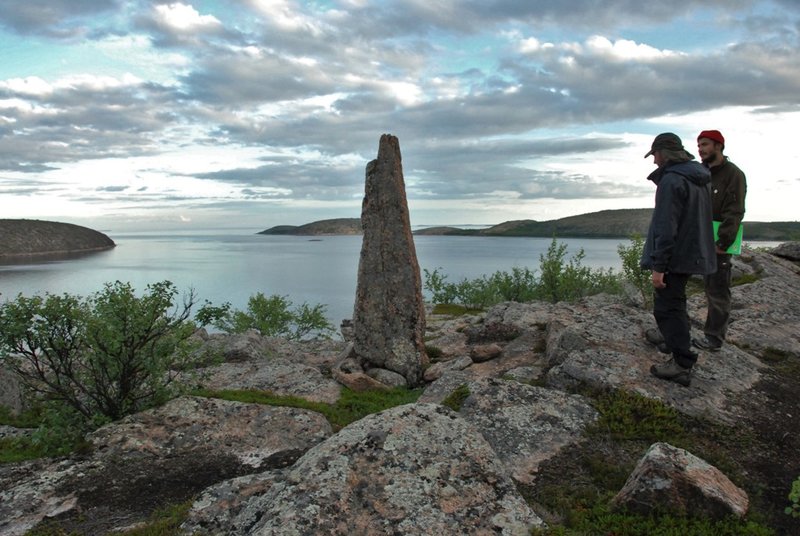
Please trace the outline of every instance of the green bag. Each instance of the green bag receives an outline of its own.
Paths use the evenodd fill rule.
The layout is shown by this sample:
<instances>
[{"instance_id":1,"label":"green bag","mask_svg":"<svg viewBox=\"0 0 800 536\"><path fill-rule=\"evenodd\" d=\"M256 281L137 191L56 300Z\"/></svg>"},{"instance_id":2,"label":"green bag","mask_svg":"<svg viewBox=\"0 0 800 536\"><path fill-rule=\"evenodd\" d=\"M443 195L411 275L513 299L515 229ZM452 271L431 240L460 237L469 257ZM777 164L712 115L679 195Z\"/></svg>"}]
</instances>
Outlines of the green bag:
<instances>
[{"instance_id":1,"label":"green bag","mask_svg":"<svg viewBox=\"0 0 800 536\"><path fill-rule=\"evenodd\" d=\"M743 235L743 224L740 224L738 230L736 237L734 241L729 247L725 252L729 254L737 255L741 254L741 250ZM721 223L720 221L712 221L713 227L714 239L715 243L718 239L718 230Z\"/></svg>"}]
</instances>

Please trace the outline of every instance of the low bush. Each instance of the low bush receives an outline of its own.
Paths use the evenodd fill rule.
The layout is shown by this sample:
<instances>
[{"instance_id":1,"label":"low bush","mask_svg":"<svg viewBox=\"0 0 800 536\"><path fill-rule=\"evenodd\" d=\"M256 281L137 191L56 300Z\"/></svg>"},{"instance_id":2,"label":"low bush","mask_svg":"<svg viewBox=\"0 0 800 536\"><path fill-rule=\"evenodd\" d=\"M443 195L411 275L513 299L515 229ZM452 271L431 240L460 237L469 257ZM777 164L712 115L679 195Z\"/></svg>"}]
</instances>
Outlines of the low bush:
<instances>
[{"instance_id":1,"label":"low bush","mask_svg":"<svg viewBox=\"0 0 800 536\"><path fill-rule=\"evenodd\" d=\"M632 285L639 293L646 309L652 308L654 296L651 280L651 271L640 266L640 262L644 245L644 238L640 235L636 234L631 237L629 246L620 244L617 249L620 258L622 262L622 275L625 281Z\"/></svg>"},{"instance_id":2,"label":"low bush","mask_svg":"<svg viewBox=\"0 0 800 536\"><path fill-rule=\"evenodd\" d=\"M795 480L793 481L788 498L790 502L789 506L785 508L785 513L795 518L800 518L800 476Z\"/></svg>"},{"instance_id":3,"label":"low bush","mask_svg":"<svg viewBox=\"0 0 800 536\"><path fill-rule=\"evenodd\" d=\"M464 279L457 283L448 283L446 275L442 274L438 268L432 271L424 270L424 287L430 294L430 300L437 304L456 304L468 308L482 309L505 301L526 302L536 300L541 300L555 303L561 301L573 301L583 297L604 292L617 293L621 291L621 278L611 270L593 269L582 265L586 253L581 249L567 261L566 256L566 244L560 243L554 238L545 254L540 255L539 274L527 268L512 268L511 272L498 271L491 275L471 280Z\"/></svg>"},{"instance_id":4,"label":"low bush","mask_svg":"<svg viewBox=\"0 0 800 536\"><path fill-rule=\"evenodd\" d=\"M312 306L305 303L295 307L288 298L276 295L267 297L262 293L257 293L249 298L246 311L233 309L229 301L218 307L206 301L195 316L196 321L203 326L210 325L226 333L241 333L251 329L257 329L263 336L274 337L283 337L288 339L299 340L310 336L327 337L334 331L334 327L328 322L325 316L326 306L319 304Z\"/></svg>"},{"instance_id":5,"label":"low bush","mask_svg":"<svg viewBox=\"0 0 800 536\"><path fill-rule=\"evenodd\" d=\"M32 397L32 405L40 410L40 428L32 439L49 453L62 453L73 446L84 433L105 423L162 403L177 394L182 387L176 381L179 370L192 368L192 346L188 341L196 327L188 320L193 301L193 293L185 297L182 305L175 305L177 289L168 281L148 285L142 296L137 296L130 284L118 282L105 284L103 290L86 298L66 294L25 297L21 295L0 305L0 363L16 374Z\"/></svg>"}]
</instances>

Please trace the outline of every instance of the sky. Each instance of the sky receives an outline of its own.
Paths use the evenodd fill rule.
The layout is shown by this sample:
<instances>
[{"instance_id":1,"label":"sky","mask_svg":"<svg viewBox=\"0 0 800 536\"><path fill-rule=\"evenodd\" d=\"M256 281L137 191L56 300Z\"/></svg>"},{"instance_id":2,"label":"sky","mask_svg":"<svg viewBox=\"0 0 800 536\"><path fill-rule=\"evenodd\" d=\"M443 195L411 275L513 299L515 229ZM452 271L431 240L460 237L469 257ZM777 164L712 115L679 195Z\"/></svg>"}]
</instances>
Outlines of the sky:
<instances>
[{"instance_id":1,"label":"sky","mask_svg":"<svg viewBox=\"0 0 800 536\"><path fill-rule=\"evenodd\" d=\"M626 0L493 1L423 0L250 0L165 2L138 0L0 0L0 217L70 222L105 231L186 230L269 227L360 216L367 162L375 158L382 133L398 137L412 226L495 224L519 219L548 220L608 209L653 207L654 185L645 179L653 168L652 158L643 158L656 134L675 131L694 154L699 131L718 128L726 138L725 154L747 174L747 221L797 221L800 195L800 154L796 141L800 118L800 0L685 0L679 3Z\"/></svg>"}]
</instances>

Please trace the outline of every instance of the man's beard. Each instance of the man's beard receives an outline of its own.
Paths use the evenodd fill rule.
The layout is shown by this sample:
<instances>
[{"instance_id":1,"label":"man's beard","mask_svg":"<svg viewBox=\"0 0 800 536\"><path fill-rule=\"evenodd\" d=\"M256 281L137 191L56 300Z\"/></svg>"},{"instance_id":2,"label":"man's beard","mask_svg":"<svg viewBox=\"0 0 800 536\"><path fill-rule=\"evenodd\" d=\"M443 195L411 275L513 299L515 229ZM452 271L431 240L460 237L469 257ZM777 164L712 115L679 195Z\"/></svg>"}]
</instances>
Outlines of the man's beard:
<instances>
[{"instance_id":1,"label":"man's beard","mask_svg":"<svg viewBox=\"0 0 800 536\"><path fill-rule=\"evenodd\" d=\"M702 163L706 164L710 164L714 162L715 161L717 157L717 153L710 153L701 159Z\"/></svg>"}]
</instances>

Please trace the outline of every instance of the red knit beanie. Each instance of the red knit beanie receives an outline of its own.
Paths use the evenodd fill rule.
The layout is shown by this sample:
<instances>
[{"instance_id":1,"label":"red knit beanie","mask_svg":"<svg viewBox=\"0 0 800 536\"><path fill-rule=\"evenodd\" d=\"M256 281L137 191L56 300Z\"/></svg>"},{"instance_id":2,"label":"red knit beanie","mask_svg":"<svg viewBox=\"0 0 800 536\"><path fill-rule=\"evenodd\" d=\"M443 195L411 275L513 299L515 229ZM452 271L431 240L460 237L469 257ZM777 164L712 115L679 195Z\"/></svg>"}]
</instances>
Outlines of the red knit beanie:
<instances>
[{"instance_id":1,"label":"red knit beanie","mask_svg":"<svg viewBox=\"0 0 800 536\"><path fill-rule=\"evenodd\" d=\"M703 130L698 136L698 142L702 138L707 138L712 140L723 145L724 147L725 142L724 138L721 132L717 130Z\"/></svg>"}]
</instances>

